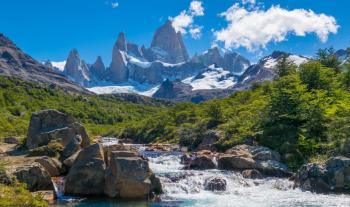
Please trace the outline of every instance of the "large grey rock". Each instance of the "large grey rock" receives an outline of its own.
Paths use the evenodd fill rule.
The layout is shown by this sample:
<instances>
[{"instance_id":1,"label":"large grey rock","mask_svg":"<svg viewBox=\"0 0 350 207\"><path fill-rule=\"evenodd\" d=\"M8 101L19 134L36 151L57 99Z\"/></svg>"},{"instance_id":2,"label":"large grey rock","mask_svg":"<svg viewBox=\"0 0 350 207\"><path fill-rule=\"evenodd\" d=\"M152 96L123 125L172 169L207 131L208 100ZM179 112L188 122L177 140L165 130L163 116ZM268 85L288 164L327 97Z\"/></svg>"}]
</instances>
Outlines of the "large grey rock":
<instances>
[{"instance_id":1,"label":"large grey rock","mask_svg":"<svg viewBox=\"0 0 350 207\"><path fill-rule=\"evenodd\" d=\"M169 63L179 63L187 61L189 57L186 49L183 42L181 33L179 32L177 33L173 27L171 21L167 21L164 25L159 28L155 33L151 44L151 48L148 50L146 55L148 59L152 61L157 60L163 61Z\"/></svg>"},{"instance_id":2,"label":"large grey rock","mask_svg":"<svg viewBox=\"0 0 350 207\"><path fill-rule=\"evenodd\" d=\"M27 165L22 166L17 168L13 173L15 177L16 177L18 181L25 183L30 191L50 190L54 190L54 187L51 178L49 174L41 164L34 162L34 163Z\"/></svg>"},{"instance_id":3,"label":"large grey rock","mask_svg":"<svg viewBox=\"0 0 350 207\"><path fill-rule=\"evenodd\" d=\"M220 133L216 131L211 130L211 131L206 132L203 137L202 142L200 143L196 149L198 151L205 150L216 151L216 149L214 145L220 138Z\"/></svg>"},{"instance_id":4,"label":"large grey rock","mask_svg":"<svg viewBox=\"0 0 350 207\"><path fill-rule=\"evenodd\" d=\"M146 199L150 197L154 193L158 194L162 192L161 185L159 179L155 177L149 167L148 162L140 157L122 157L120 152L112 152L108 168L106 172L105 194L110 197L116 198L129 199Z\"/></svg>"},{"instance_id":5,"label":"large grey rock","mask_svg":"<svg viewBox=\"0 0 350 207\"><path fill-rule=\"evenodd\" d=\"M225 156L221 156L218 160L218 168L224 170L237 170L254 169L255 165L255 161L252 158L234 155L223 155Z\"/></svg>"},{"instance_id":6,"label":"large grey rock","mask_svg":"<svg viewBox=\"0 0 350 207\"><path fill-rule=\"evenodd\" d=\"M265 147L260 146L238 145L226 151L227 153L219 157L218 164L219 169L230 170L250 170L254 169L258 170L265 175L269 176L286 177L293 175L288 169L288 168L285 164L281 163L281 159L279 153L276 152Z\"/></svg>"},{"instance_id":7,"label":"large grey rock","mask_svg":"<svg viewBox=\"0 0 350 207\"><path fill-rule=\"evenodd\" d=\"M85 148L80 152L78 156L66 177L65 186L64 190L65 194L74 195L103 195L104 191L105 179L105 172L106 166L104 160L104 155L102 146L98 144L95 144Z\"/></svg>"},{"instance_id":8,"label":"large grey rock","mask_svg":"<svg viewBox=\"0 0 350 207\"><path fill-rule=\"evenodd\" d=\"M42 146L47 145L50 141L55 140L59 140L65 148L64 151L64 159L70 156L75 152L81 148L88 146L91 143L85 129L81 124L77 123L73 117L63 113L56 110L44 110L36 113L33 113L31 117L28 131L26 144L27 148L32 149ZM77 143L80 143L79 146L72 146Z\"/></svg>"},{"instance_id":9,"label":"large grey rock","mask_svg":"<svg viewBox=\"0 0 350 207\"><path fill-rule=\"evenodd\" d=\"M299 170L296 176L295 185L297 187L299 187L305 190L310 191L322 193L337 192L349 193L350 179L350 159L345 157L332 157L324 163L312 163L303 165Z\"/></svg>"},{"instance_id":10,"label":"large grey rock","mask_svg":"<svg viewBox=\"0 0 350 207\"><path fill-rule=\"evenodd\" d=\"M57 177L61 175L64 171L62 164L58 159L45 156L40 158L39 158L35 160L35 162L40 163L45 169L49 174L52 177Z\"/></svg>"},{"instance_id":11,"label":"large grey rock","mask_svg":"<svg viewBox=\"0 0 350 207\"><path fill-rule=\"evenodd\" d=\"M218 177L211 177L207 179L206 178L204 185L205 190L214 191L225 191L226 189L227 183L225 179Z\"/></svg>"},{"instance_id":12,"label":"large grey rock","mask_svg":"<svg viewBox=\"0 0 350 207\"><path fill-rule=\"evenodd\" d=\"M207 169L212 169L216 168L216 166L214 162L209 156L203 155L198 155L200 156L196 156L192 161L191 159L190 166L189 164L190 169L198 169L202 170Z\"/></svg>"}]
</instances>

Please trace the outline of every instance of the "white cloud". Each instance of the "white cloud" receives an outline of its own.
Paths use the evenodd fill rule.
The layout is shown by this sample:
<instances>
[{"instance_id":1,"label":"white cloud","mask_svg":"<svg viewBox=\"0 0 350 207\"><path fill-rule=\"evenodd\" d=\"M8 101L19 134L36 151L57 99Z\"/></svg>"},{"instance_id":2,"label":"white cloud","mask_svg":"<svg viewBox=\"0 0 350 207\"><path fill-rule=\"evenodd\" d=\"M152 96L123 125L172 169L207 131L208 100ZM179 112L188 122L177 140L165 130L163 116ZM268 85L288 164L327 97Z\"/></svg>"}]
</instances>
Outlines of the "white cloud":
<instances>
[{"instance_id":1,"label":"white cloud","mask_svg":"<svg viewBox=\"0 0 350 207\"><path fill-rule=\"evenodd\" d=\"M182 34L186 34L189 32L194 39L198 39L201 37L201 33L202 27L199 26L194 24L194 18L198 16L203 16L204 14L204 9L201 1L193 0L190 4L190 6L188 10L183 10L178 16L174 17L170 17L170 19L174 28L177 32L181 32Z\"/></svg>"},{"instance_id":2,"label":"white cloud","mask_svg":"<svg viewBox=\"0 0 350 207\"><path fill-rule=\"evenodd\" d=\"M322 42L326 42L330 33L336 34L339 27L334 17L323 14L317 14L310 10L301 9L289 10L284 9L277 6L273 6L267 11L256 8L251 11L239 6L238 4L235 4L225 12L219 15L226 18L228 26L218 31L214 31L214 35L217 42L219 41L224 43L225 48L233 48L244 47L251 51L258 50L266 47L267 44L271 42L280 42L286 40L288 35L304 36L311 33L315 33Z\"/></svg>"},{"instance_id":3,"label":"white cloud","mask_svg":"<svg viewBox=\"0 0 350 207\"><path fill-rule=\"evenodd\" d=\"M202 34L202 27L196 26L194 27L193 27L189 29L189 33L190 33L192 38L196 39L200 39Z\"/></svg>"},{"instance_id":4,"label":"white cloud","mask_svg":"<svg viewBox=\"0 0 350 207\"><path fill-rule=\"evenodd\" d=\"M113 9L119 7L119 3L117 2L111 2L111 6Z\"/></svg>"},{"instance_id":5,"label":"white cloud","mask_svg":"<svg viewBox=\"0 0 350 207\"><path fill-rule=\"evenodd\" d=\"M242 4L251 4L253 5L257 2L254 0L242 0Z\"/></svg>"},{"instance_id":6,"label":"white cloud","mask_svg":"<svg viewBox=\"0 0 350 207\"><path fill-rule=\"evenodd\" d=\"M201 1L197 1L195 0L191 2L190 5L190 9L192 16L203 16L204 14L204 9L202 5L202 2Z\"/></svg>"}]
</instances>

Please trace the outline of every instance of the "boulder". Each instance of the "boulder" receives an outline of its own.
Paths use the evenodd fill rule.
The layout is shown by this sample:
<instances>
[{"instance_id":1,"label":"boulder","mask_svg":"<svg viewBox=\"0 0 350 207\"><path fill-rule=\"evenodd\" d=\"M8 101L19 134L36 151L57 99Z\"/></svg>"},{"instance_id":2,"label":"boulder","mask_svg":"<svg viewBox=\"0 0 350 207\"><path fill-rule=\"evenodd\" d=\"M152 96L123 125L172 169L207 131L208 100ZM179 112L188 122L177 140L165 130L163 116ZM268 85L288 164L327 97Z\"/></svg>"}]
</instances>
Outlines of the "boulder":
<instances>
[{"instance_id":1,"label":"boulder","mask_svg":"<svg viewBox=\"0 0 350 207\"><path fill-rule=\"evenodd\" d=\"M216 151L216 148L214 147L214 143L218 141L220 137L219 133L215 131L209 131L204 134L202 141L198 146L196 149L198 151L205 150Z\"/></svg>"},{"instance_id":2,"label":"boulder","mask_svg":"<svg viewBox=\"0 0 350 207\"><path fill-rule=\"evenodd\" d=\"M63 169L62 164L59 160L55 158L51 158L46 156L39 158L35 160L35 162L40 163L45 169L49 174L52 177L57 177L61 175L61 172L62 174L64 170Z\"/></svg>"},{"instance_id":3,"label":"boulder","mask_svg":"<svg viewBox=\"0 0 350 207\"><path fill-rule=\"evenodd\" d=\"M293 175L293 173L287 169L289 168L284 164L280 162L273 160L261 161L257 160L255 165L255 169L259 170L261 172L265 175L277 177L289 177Z\"/></svg>"},{"instance_id":4,"label":"boulder","mask_svg":"<svg viewBox=\"0 0 350 207\"><path fill-rule=\"evenodd\" d=\"M218 160L218 168L224 170L237 170L254 169L255 165L255 161L252 158L234 155L222 155L224 156L220 156Z\"/></svg>"},{"instance_id":5,"label":"boulder","mask_svg":"<svg viewBox=\"0 0 350 207\"><path fill-rule=\"evenodd\" d=\"M72 167L79 154L81 150L80 150L76 152L72 155L63 161L63 163L68 170Z\"/></svg>"},{"instance_id":6,"label":"boulder","mask_svg":"<svg viewBox=\"0 0 350 207\"><path fill-rule=\"evenodd\" d=\"M70 140L63 150L63 151L61 155L61 159L64 160L71 156L75 153L81 149L81 147L82 139L80 135L76 135L75 137Z\"/></svg>"},{"instance_id":7,"label":"boulder","mask_svg":"<svg viewBox=\"0 0 350 207\"><path fill-rule=\"evenodd\" d=\"M31 117L27 136L27 140L26 144L27 148L32 149L42 146L46 146L53 140L59 140L62 144L64 148L64 160L70 156L75 152L81 148L88 146L91 143L85 129L81 124L77 123L73 117L63 113L56 110L44 110L36 113L33 113Z\"/></svg>"},{"instance_id":8,"label":"boulder","mask_svg":"<svg viewBox=\"0 0 350 207\"><path fill-rule=\"evenodd\" d=\"M105 170L106 168L104 160L104 155L103 151L102 146L98 144L95 144L90 146L83 149L79 154L69 172L66 177L65 186L65 194L72 195L103 195L104 191L105 177Z\"/></svg>"},{"instance_id":9,"label":"boulder","mask_svg":"<svg viewBox=\"0 0 350 207\"><path fill-rule=\"evenodd\" d=\"M49 174L41 164L34 162L34 163L27 165L22 166L16 169L13 173L15 177L16 177L18 181L25 183L30 191L50 190L54 190L54 187L51 178Z\"/></svg>"},{"instance_id":10,"label":"boulder","mask_svg":"<svg viewBox=\"0 0 350 207\"><path fill-rule=\"evenodd\" d=\"M153 193L158 194L162 192L161 185L159 179L155 177L149 167L148 162L140 157L120 157L120 152L111 153L110 163L106 171L106 181L104 191L106 195L112 198L131 199L146 199L150 197Z\"/></svg>"},{"instance_id":11,"label":"boulder","mask_svg":"<svg viewBox=\"0 0 350 207\"><path fill-rule=\"evenodd\" d=\"M229 170L250 170L254 169L259 170L262 174L270 176L285 177L293 175L288 169L286 165L281 162L281 158L278 152L273 151L266 147L258 146L242 145L238 145L226 151L227 153L220 157L218 163L220 169Z\"/></svg>"},{"instance_id":12,"label":"boulder","mask_svg":"<svg viewBox=\"0 0 350 207\"><path fill-rule=\"evenodd\" d=\"M262 179L263 177L261 173L257 170L253 170L255 169L251 170L244 170L242 173L243 178L252 179Z\"/></svg>"},{"instance_id":13,"label":"boulder","mask_svg":"<svg viewBox=\"0 0 350 207\"><path fill-rule=\"evenodd\" d=\"M189 168L192 169L204 170L205 169L212 169L216 168L216 166L214 162L210 157L204 155L200 155L196 157L190 162Z\"/></svg>"},{"instance_id":14,"label":"boulder","mask_svg":"<svg viewBox=\"0 0 350 207\"><path fill-rule=\"evenodd\" d=\"M226 189L227 184L225 179L218 177L213 177L206 179L204 185L205 190L212 191L225 191Z\"/></svg>"},{"instance_id":15,"label":"boulder","mask_svg":"<svg viewBox=\"0 0 350 207\"><path fill-rule=\"evenodd\" d=\"M9 144L19 144L20 143L18 139L19 138L13 137L6 137L2 139L3 142Z\"/></svg>"},{"instance_id":16,"label":"boulder","mask_svg":"<svg viewBox=\"0 0 350 207\"><path fill-rule=\"evenodd\" d=\"M324 163L311 163L303 165L299 170L296 176L295 183L295 187L299 187L304 190L322 193L337 192L349 192L350 180L350 159L345 157L332 157Z\"/></svg>"}]
</instances>

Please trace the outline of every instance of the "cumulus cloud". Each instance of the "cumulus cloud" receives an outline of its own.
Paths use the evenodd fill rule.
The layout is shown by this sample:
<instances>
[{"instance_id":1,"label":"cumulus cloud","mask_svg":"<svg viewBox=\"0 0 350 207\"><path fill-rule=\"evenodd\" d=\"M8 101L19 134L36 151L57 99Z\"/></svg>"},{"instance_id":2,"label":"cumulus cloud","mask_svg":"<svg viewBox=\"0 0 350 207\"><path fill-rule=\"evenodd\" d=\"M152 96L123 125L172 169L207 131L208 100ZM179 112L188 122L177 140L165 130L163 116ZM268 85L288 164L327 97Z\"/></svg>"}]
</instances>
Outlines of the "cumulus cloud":
<instances>
[{"instance_id":1,"label":"cumulus cloud","mask_svg":"<svg viewBox=\"0 0 350 207\"><path fill-rule=\"evenodd\" d=\"M113 9L118 7L119 5L119 3L117 2L111 2L111 6Z\"/></svg>"},{"instance_id":2,"label":"cumulus cloud","mask_svg":"<svg viewBox=\"0 0 350 207\"><path fill-rule=\"evenodd\" d=\"M242 4L251 4L253 5L257 2L254 0L242 0Z\"/></svg>"},{"instance_id":3,"label":"cumulus cloud","mask_svg":"<svg viewBox=\"0 0 350 207\"><path fill-rule=\"evenodd\" d=\"M204 14L204 9L201 1L193 0L190 4L189 9L187 10L183 10L178 16L174 17L170 17L173 26L177 32L182 32L180 33L185 34L190 33L193 39L198 39L201 37L201 33L202 27L199 26L194 24L194 18L198 16L203 16Z\"/></svg>"},{"instance_id":4,"label":"cumulus cloud","mask_svg":"<svg viewBox=\"0 0 350 207\"><path fill-rule=\"evenodd\" d=\"M189 29L189 33L191 34L192 38L196 39L200 39L202 34L202 27L196 26L193 27Z\"/></svg>"},{"instance_id":5,"label":"cumulus cloud","mask_svg":"<svg viewBox=\"0 0 350 207\"><path fill-rule=\"evenodd\" d=\"M266 10L255 8L250 11L236 4L235 4L220 15L225 18L228 23L228 26L218 31L214 31L214 35L217 42L223 42L226 48L234 48L243 47L251 51L255 51L266 47L267 44L271 42L281 42L286 40L288 35L303 36L313 33L317 35L322 42L326 42L331 33L336 34L339 28L334 17L323 14L317 14L311 10L299 9L291 10L287 10L277 6L272 6L270 9Z\"/></svg>"}]
</instances>

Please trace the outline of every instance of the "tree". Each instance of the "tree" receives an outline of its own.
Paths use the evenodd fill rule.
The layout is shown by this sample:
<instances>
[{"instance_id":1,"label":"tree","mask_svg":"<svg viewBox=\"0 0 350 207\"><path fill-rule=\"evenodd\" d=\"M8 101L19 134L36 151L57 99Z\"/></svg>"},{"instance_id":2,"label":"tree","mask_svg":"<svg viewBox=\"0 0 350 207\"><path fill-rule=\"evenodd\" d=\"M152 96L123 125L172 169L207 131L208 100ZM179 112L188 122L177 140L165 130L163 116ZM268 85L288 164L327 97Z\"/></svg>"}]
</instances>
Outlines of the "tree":
<instances>
[{"instance_id":1,"label":"tree","mask_svg":"<svg viewBox=\"0 0 350 207\"><path fill-rule=\"evenodd\" d=\"M279 59L277 64L275 70L278 76L278 77L282 77L296 72L296 65L290 60L289 60L287 55L283 55L282 58Z\"/></svg>"},{"instance_id":2,"label":"tree","mask_svg":"<svg viewBox=\"0 0 350 207\"><path fill-rule=\"evenodd\" d=\"M312 61L307 63L300 66L299 73L300 78L303 84L306 84L309 91L314 90L322 89L323 90L331 91L337 84L336 75L334 71L329 68L327 68L321 63L317 61Z\"/></svg>"},{"instance_id":3,"label":"tree","mask_svg":"<svg viewBox=\"0 0 350 207\"><path fill-rule=\"evenodd\" d=\"M267 111L266 117L263 123L263 128L262 143L277 150L285 141L296 145L300 131L300 128L304 122L301 108L304 101L304 96L307 92L306 86L301 83L300 78L296 75L291 75L280 78L274 85Z\"/></svg>"},{"instance_id":4,"label":"tree","mask_svg":"<svg viewBox=\"0 0 350 207\"><path fill-rule=\"evenodd\" d=\"M350 64L349 60L346 64L345 62L345 71L343 75L343 83L346 89L349 90L350 90Z\"/></svg>"},{"instance_id":5,"label":"tree","mask_svg":"<svg viewBox=\"0 0 350 207\"><path fill-rule=\"evenodd\" d=\"M222 122L223 121L223 117L222 110L219 104L212 102L208 104L205 110L206 112L207 117L208 115L209 120L208 124L208 128L212 128L216 126Z\"/></svg>"},{"instance_id":6,"label":"tree","mask_svg":"<svg viewBox=\"0 0 350 207\"><path fill-rule=\"evenodd\" d=\"M334 48L331 47L331 48L320 49L318 50L316 56L317 54L317 60L326 67L335 69L335 70L339 71L339 68L338 68L341 63L341 62L336 55L335 52Z\"/></svg>"}]
</instances>

